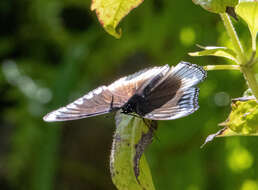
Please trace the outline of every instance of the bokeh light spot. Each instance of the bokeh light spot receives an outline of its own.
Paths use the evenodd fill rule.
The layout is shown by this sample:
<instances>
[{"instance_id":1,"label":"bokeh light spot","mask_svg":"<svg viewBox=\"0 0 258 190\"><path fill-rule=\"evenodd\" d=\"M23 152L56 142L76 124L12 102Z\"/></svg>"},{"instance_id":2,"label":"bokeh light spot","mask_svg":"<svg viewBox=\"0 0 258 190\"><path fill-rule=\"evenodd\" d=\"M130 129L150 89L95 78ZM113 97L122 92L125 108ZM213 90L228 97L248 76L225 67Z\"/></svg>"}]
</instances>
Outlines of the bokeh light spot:
<instances>
[{"instance_id":1,"label":"bokeh light spot","mask_svg":"<svg viewBox=\"0 0 258 190\"><path fill-rule=\"evenodd\" d=\"M231 153L228 158L228 164L231 170L235 172L240 172L249 168L253 165L253 157L245 148L241 147L236 147Z\"/></svg>"},{"instance_id":2,"label":"bokeh light spot","mask_svg":"<svg viewBox=\"0 0 258 190\"><path fill-rule=\"evenodd\" d=\"M256 181L252 180L245 180L243 183L241 190L258 190L258 185Z\"/></svg>"},{"instance_id":3,"label":"bokeh light spot","mask_svg":"<svg viewBox=\"0 0 258 190\"><path fill-rule=\"evenodd\" d=\"M3 72L6 79L9 83L13 85L18 87L23 94L29 98L43 104L48 103L52 98L52 93L50 89L42 87L34 82L34 80L28 76L20 73L19 68L18 68L16 63L13 61L8 60L3 62L2 67Z\"/></svg>"},{"instance_id":4,"label":"bokeh light spot","mask_svg":"<svg viewBox=\"0 0 258 190\"><path fill-rule=\"evenodd\" d=\"M180 39L181 43L185 46L189 46L193 44L194 44L196 37L195 32L192 28L188 27L187 28L183 28L180 32Z\"/></svg>"},{"instance_id":5,"label":"bokeh light spot","mask_svg":"<svg viewBox=\"0 0 258 190\"><path fill-rule=\"evenodd\" d=\"M214 101L216 105L221 107L223 106L227 106L230 102L230 98L228 94L224 92L218 92L220 93L216 93L214 97Z\"/></svg>"},{"instance_id":6,"label":"bokeh light spot","mask_svg":"<svg viewBox=\"0 0 258 190\"><path fill-rule=\"evenodd\" d=\"M33 80L29 77L25 75L23 75L23 77L22 75L18 81L17 80L18 85L23 93L27 96L31 98L34 98L34 92L36 91L37 87Z\"/></svg>"},{"instance_id":7,"label":"bokeh light spot","mask_svg":"<svg viewBox=\"0 0 258 190\"><path fill-rule=\"evenodd\" d=\"M200 188L196 185L193 184L191 185L186 189L189 190L199 190Z\"/></svg>"},{"instance_id":8,"label":"bokeh light spot","mask_svg":"<svg viewBox=\"0 0 258 190\"><path fill-rule=\"evenodd\" d=\"M16 85L17 78L21 76L20 75L19 71L15 62L8 60L6 61L4 61L2 65L3 74L4 74L7 80L10 84Z\"/></svg>"},{"instance_id":9,"label":"bokeh light spot","mask_svg":"<svg viewBox=\"0 0 258 190\"><path fill-rule=\"evenodd\" d=\"M42 88L38 89L36 93L36 97L38 101L44 104L49 102L52 98L52 91L51 93L50 89L46 88Z\"/></svg>"}]
</instances>

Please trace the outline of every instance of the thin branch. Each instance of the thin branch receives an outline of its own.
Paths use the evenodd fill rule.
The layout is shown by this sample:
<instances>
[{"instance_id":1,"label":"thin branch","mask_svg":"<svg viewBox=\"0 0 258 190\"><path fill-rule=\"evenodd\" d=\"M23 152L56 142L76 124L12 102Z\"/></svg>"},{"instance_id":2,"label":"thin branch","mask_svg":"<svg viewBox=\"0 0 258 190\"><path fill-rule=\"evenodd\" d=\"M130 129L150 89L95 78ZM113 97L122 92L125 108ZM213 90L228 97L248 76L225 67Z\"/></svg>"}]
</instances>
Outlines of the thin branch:
<instances>
[{"instance_id":1,"label":"thin branch","mask_svg":"<svg viewBox=\"0 0 258 190\"><path fill-rule=\"evenodd\" d=\"M246 63L246 58L245 58L243 49L237 34L231 21L230 18L227 13L220 13L220 15L227 31L227 32L231 39L235 50L236 51L239 58L239 61L241 65L245 63Z\"/></svg>"},{"instance_id":2,"label":"thin branch","mask_svg":"<svg viewBox=\"0 0 258 190\"><path fill-rule=\"evenodd\" d=\"M215 70L240 70L240 66L238 65L208 65L203 67L205 71L206 70L208 71Z\"/></svg>"}]
</instances>

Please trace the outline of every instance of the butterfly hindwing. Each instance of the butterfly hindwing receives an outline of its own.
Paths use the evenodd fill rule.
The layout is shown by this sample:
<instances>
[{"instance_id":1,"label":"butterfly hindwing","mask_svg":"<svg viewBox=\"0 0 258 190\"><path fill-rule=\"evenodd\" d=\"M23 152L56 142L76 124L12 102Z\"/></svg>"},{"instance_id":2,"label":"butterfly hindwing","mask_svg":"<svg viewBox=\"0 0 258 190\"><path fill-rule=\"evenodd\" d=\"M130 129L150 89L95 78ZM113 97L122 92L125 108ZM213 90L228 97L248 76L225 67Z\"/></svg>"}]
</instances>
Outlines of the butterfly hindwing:
<instances>
[{"instance_id":1,"label":"butterfly hindwing","mask_svg":"<svg viewBox=\"0 0 258 190\"><path fill-rule=\"evenodd\" d=\"M160 78L158 79L160 80L152 80L146 88L147 88L147 90L143 90L142 94L135 94L131 102L129 99L129 104L131 103L134 108L134 111L141 116L145 116L146 114L151 112L159 108L175 97L176 93L180 86L180 80L172 76L164 76Z\"/></svg>"},{"instance_id":2,"label":"butterfly hindwing","mask_svg":"<svg viewBox=\"0 0 258 190\"><path fill-rule=\"evenodd\" d=\"M149 105L158 105L162 103L158 103L163 99L164 104L161 106L145 114L143 117L148 119L157 120L170 120L175 119L186 116L192 113L198 109L198 99L199 89L195 86L206 77L206 72L200 67L196 65L184 62L180 62L175 68L171 68L171 73L169 70L169 76L155 88L153 90L149 95L149 97L146 97L151 104Z\"/></svg>"}]
</instances>

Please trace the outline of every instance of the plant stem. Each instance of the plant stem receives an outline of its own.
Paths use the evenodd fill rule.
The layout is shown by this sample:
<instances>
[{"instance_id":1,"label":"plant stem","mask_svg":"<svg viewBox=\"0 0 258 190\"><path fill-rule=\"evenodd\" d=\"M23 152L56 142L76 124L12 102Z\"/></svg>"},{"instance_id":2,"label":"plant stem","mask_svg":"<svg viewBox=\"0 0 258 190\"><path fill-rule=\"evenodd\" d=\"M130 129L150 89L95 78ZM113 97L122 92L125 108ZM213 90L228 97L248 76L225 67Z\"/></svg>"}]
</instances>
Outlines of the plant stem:
<instances>
[{"instance_id":1,"label":"plant stem","mask_svg":"<svg viewBox=\"0 0 258 190\"><path fill-rule=\"evenodd\" d=\"M229 36L230 36L231 39L235 50L238 56L237 58L239 63L240 63L241 70L243 73L248 85L252 91L257 100L258 100L258 82L256 79L255 74L253 70L253 68L255 61L252 57L250 61L247 61L247 59L245 55L242 47L236 32L230 19L227 13L221 13L220 15L222 19ZM253 44L254 44L253 40L252 43ZM253 47L252 47L253 49L255 48Z\"/></svg>"},{"instance_id":2,"label":"plant stem","mask_svg":"<svg viewBox=\"0 0 258 190\"><path fill-rule=\"evenodd\" d=\"M256 52L256 36L252 35L252 48L253 52Z\"/></svg>"},{"instance_id":3,"label":"plant stem","mask_svg":"<svg viewBox=\"0 0 258 190\"><path fill-rule=\"evenodd\" d=\"M213 70L240 70L240 66L238 65L208 65L203 67L205 71L206 70L208 71Z\"/></svg>"},{"instance_id":4,"label":"plant stem","mask_svg":"<svg viewBox=\"0 0 258 190\"><path fill-rule=\"evenodd\" d=\"M252 91L252 92L258 101L258 83L256 79L255 74L253 70L253 67L242 66L241 69L242 73L243 71L244 76L247 81L249 86Z\"/></svg>"},{"instance_id":5,"label":"plant stem","mask_svg":"<svg viewBox=\"0 0 258 190\"><path fill-rule=\"evenodd\" d=\"M255 64L255 57L256 53L257 52L253 51L250 59L246 64L246 66L253 66L251 65Z\"/></svg>"},{"instance_id":6,"label":"plant stem","mask_svg":"<svg viewBox=\"0 0 258 190\"><path fill-rule=\"evenodd\" d=\"M235 50L238 56L240 65L246 63L246 57L244 56L244 52L242 46L238 37L235 30L233 25L227 13L220 13L220 15L227 31L227 32L231 39Z\"/></svg>"}]
</instances>

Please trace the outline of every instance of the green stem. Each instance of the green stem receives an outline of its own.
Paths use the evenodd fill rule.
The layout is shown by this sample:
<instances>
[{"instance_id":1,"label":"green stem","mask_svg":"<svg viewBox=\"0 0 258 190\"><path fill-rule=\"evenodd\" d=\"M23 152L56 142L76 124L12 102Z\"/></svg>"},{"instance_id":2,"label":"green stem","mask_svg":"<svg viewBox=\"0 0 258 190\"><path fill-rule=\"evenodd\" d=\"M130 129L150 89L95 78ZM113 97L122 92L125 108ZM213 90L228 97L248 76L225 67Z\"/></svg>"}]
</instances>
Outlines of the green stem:
<instances>
[{"instance_id":1,"label":"green stem","mask_svg":"<svg viewBox=\"0 0 258 190\"><path fill-rule=\"evenodd\" d=\"M242 47L236 32L230 19L227 13L221 13L220 15L222 19L226 29L231 39L235 50L238 56L238 61L240 64L241 70L243 73L246 80L256 99L258 99L258 82L256 79L255 74L253 70L254 61L252 57L250 61L247 61L247 59L245 55ZM254 44L253 40L252 43L253 44ZM255 48L253 47L252 47L253 49Z\"/></svg>"},{"instance_id":2,"label":"green stem","mask_svg":"<svg viewBox=\"0 0 258 190\"><path fill-rule=\"evenodd\" d=\"M250 66L249 67L256 63L255 58L256 53L257 52L253 51L250 59L246 64L246 66Z\"/></svg>"},{"instance_id":3,"label":"green stem","mask_svg":"<svg viewBox=\"0 0 258 190\"><path fill-rule=\"evenodd\" d=\"M208 71L213 70L240 70L240 66L238 65L208 65L203 67L205 71L206 70Z\"/></svg>"},{"instance_id":4,"label":"green stem","mask_svg":"<svg viewBox=\"0 0 258 190\"><path fill-rule=\"evenodd\" d=\"M253 65L255 64L258 64L258 56L255 60L254 58Z\"/></svg>"},{"instance_id":5,"label":"green stem","mask_svg":"<svg viewBox=\"0 0 258 190\"><path fill-rule=\"evenodd\" d=\"M231 39L235 50L238 56L240 65L246 63L246 57L244 56L244 52L239 39L237 35L233 25L227 13L220 13L220 15L222 19L228 34L229 35Z\"/></svg>"},{"instance_id":6,"label":"green stem","mask_svg":"<svg viewBox=\"0 0 258 190\"><path fill-rule=\"evenodd\" d=\"M255 74L253 68L253 67L242 66L241 69L242 73L243 72L245 79L246 79L249 86L257 100L258 100L258 81L256 79Z\"/></svg>"},{"instance_id":7,"label":"green stem","mask_svg":"<svg viewBox=\"0 0 258 190\"><path fill-rule=\"evenodd\" d=\"M256 52L256 35L257 35L256 33L254 37L254 35L252 35L252 48L253 52Z\"/></svg>"}]
</instances>

